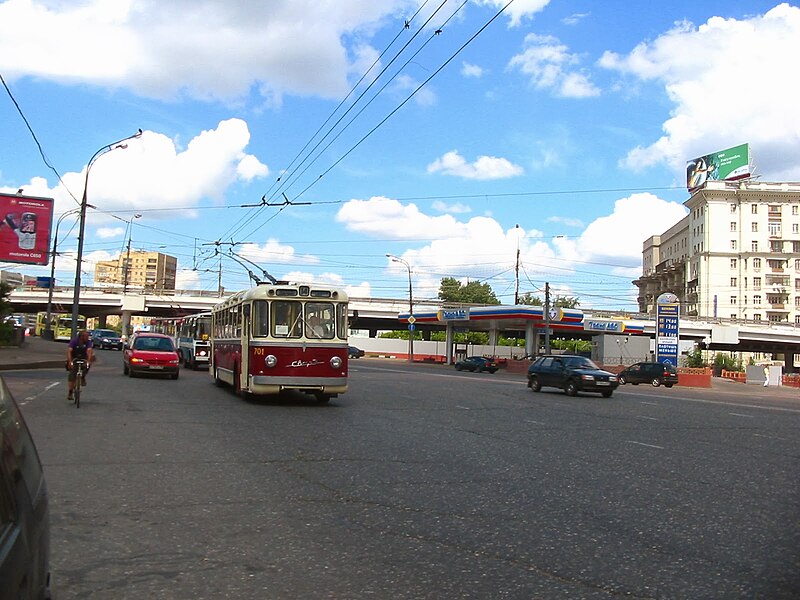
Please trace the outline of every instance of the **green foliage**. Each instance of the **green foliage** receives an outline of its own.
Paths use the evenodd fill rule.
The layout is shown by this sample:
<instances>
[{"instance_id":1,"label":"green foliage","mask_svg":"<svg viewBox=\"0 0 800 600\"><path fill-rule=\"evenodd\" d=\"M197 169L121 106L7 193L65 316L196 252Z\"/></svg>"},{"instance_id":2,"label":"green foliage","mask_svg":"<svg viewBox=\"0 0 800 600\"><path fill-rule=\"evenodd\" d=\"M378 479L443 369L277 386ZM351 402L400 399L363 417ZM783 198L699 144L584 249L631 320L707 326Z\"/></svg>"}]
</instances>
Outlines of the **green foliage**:
<instances>
[{"instance_id":1,"label":"green foliage","mask_svg":"<svg viewBox=\"0 0 800 600\"><path fill-rule=\"evenodd\" d=\"M438 296L442 301L456 303L495 305L500 304L500 302L491 288L488 284L477 282L469 282L464 285L453 277L446 277L441 280Z\"/></svg>"},{"instance_id":2,"label":"green foliage","mask_svg":"<svg viewBox=\"0 0 800 600\"><path fill-rule=\"evenodd\" d=\"M553 339L551 342L551 348L564 350L576 353L590 353L592 349L592 344L589 340L571 339Z\"/></svg>"},{"instance_id":3,"label":"green foliage","mask_svg":"<svg viewBox=\"0 0 800 600\"><path fill-rule=\"evenodd\" d=\"M0 285L0 345L6 345L10 343L13 332L13 326L6 322L5 318L13 312L13 309L9 299L12 288L8 283L2 282Z\"/></svg>"},{"instance_id":4,"label":"green foliage","mask_svg":"<svg viewBox=\"0 0 800 600\"><path fill-rule=\"evenodd\" d=\"M714 367L721 368L722 370L733 371L743 371L742 359L735 358L731 355L726 353L717 353L714 358Z\"/></svg>"},{"instance_id":5,"label":"green foliage","mask_svg":"<svg viewBox=\"0 0 800 600\"><path fill-rule=\"evenodd\" d=\"M559 308L577 308L580 304L579 298L573 297L556 295L552 300L552 305ZM529 293L526 293L519 298L519 303L522 305L543 306L544 302L540 297L533 296Z\"/></svg>"},{"instance_id":6,"label":"green foliage","mask_svg":"<svg viewBox=\"0 0 800 600\"><path fill-rule=\"evenodd\" d=\"M685 366L692 368L702 368L708 366L704 359L703 352L699 347L697 347L686 356L685 362Z\"/></svg>"}]
</instances>

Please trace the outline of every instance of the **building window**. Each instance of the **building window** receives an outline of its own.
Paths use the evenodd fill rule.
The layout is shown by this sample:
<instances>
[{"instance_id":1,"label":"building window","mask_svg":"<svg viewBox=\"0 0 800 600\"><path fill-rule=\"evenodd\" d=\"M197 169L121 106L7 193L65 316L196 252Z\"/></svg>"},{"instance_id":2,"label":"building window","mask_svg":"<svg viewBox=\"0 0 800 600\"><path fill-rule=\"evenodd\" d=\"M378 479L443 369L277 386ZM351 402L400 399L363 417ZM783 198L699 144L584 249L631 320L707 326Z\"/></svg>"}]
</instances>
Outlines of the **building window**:
<instances>
[{"instance_id":1,"label":"building window","mask_svg":"<svg viewBox=\"0 0 800 600\"><path fill-rule=\"evenodd\" d=\"M737 318L737 313L731 313L730 319L732 320L736 320Z\"/></svg>"},{"instance_id":2,"label":"building window","mask_svg":"<svg viewBox=\"0 0 800 600\"><path fill-rule=\"evenodd\" d=\"M751 251L754 252L758 252L758 241L752 241L751 244Z\"/></svg>"},{"instance_id":3,"label":"building window","mask_svg":"<svg viewBox=\"0 0 800 600\"><path fill-rule=\"evenodd\" d=\"M753 261L753 269L756 271L760 271L761 267L761 259L759 258L754 258Z\"/></svg>"},{"instance_id":4,"label":"building window","mask_svg":"<svg viewBox=\"0 0 800 600\"><path fill-rule=\"evenodd\" d=\"M793 249L793 253L800 253L800 241L793 241L792 244Z\"/></svg>"},{"instance_id":5,"label":"building window","mask_svg":"<svg viewBox=\"0 0 800 600\"><path fill-rule=\"evenodd\" d=\"M737 259L730 259L730 266L732 269L736 269L737 267Z\"/></svg>"},{"instance_id":6,"label":"building window","mask_svg":"<svg viewBox=\"0 0 800 600\"><path fill-rule=\"evenodd\" d=\"M751 214L757 214L758 212L758 205L754 203L751 206Z\"/></svg>"},{"instance_id":7,"label":"building window","mask_svg":"<svg viewBox=\"0 0 800 600\"><path fill-rule=\"evenodd\" d=\"M756 222L752 222L751 225L751 231L754 232L758 232L758 223Z\"/></svg>"},{"instance_id":8,"label":"building window","mask_svg":"<svg viewBox=\"0 0 800 600\"><path fill-rule=\"evenodd\" d=\"M737 244L736 240L731 240L730 247L731 245L731 250L736 250L737 248Z\"/></svg>"},{"instance_id":9,"label":"building window","mask_svg":"<svg viewBox=\"0 0 800 600\"><path fill-rule=\"evenodd\" d=\"M798 297L795 297L795 308L800 308L800 296L796 296Z\"/></svg>"},{"instance_id":10,"label":"building window","mask_svg":"<svg viewBox=\"0 0 800 600\"><path fill-rule=\"evenodd\" d=\"M736 205L737 204L734 203L730 204L730 211L731 213L735 213L736 211Z\"/></svg>"},{"instance_id":11,"label":"building window","mask_svg":"<svg viewBox=\"0 0 800 600\"><path fill-rule=\"evenodd\" d=\"M760 290L761 288L761 277L754 277L753 280L753 289L756 290Z\"/></svg>"},{"instance_id":12,"label":"building window","mask_svg":"<svg viewBox=\"0 0 800 600\"><path fill-rule=\"evenodd\" d=\"M761 295L754 295L752 300L754 305L758 306L759 305L761 304Z\"/></svg>"},{"instance_id":13,"label":"building window","mask_svg":"<svg viewBox=\"0 0 800 600\"><path fill-rule=\"evenodd\" d=\"M769 231L769 236L781 236L781 223L776 221L774 222L770 221L768 225Z\"/></svg>"},{"instance_id":14,"label":"building window","mask_svg":"<svg viewBox=\"0 0 800 600\"><path fill-rule=\"evenodd\" d=\"M754 321L761 321L762 319L762 317L760 313L754 313L753 318Z\"/></svg>"},{"instance_id":15,"label":"building window","mask_svg":"<svg viewBox=\"0 0 800 600\"><path fill-rule=\"evenodd\" d=\"M737 285L737 279L736 277L732 277L731 279L730 277L730 286L732 287L736 287Z\"/></svg>"},{"instance_id":16,"label":"building window","mask_svg":"<svg viewBox=\"0 0 800 600\"><path fill-rule=\"evenodd\" d=\"M800 315L796 315L795 318L795 324L800 324Z\"/></svg>"},{"instance_id":17,"label":"building window","mask_svg":"<svg viewBox=\"0 0 800 600\"><path fill-rule=\"evenodd\" d=\"M795 290L800 291L800 278L796 278L795 281Z\"/></svg>"},{"instance_id":18,"label":"building window","mask_svg":"<svg viewBox=\"0 0 800 600\"><path fill-rule=\"evenodd\" d=\"M800 259L795 259L795 270L800 271Z\"/></svg>"},{"instance_id":19,"label":"building window","mask_svg":"<svg viewBox=\"0 0 800 600\"><path fill-rule=\"evenodd\" d=\"M797 205L793 205L792 208L792 212L791 210L792 215L796 215L800 214L800 207Z\"/></svg>"},{"instance_id":20,"label":"building window","mask_svg":"<svg viewBox=\"0 0 800 600\"><path fill-rule=\"evenodd\" d=\"M730 222L730 231L732 232L736 232L737 230L737 223L735 222Z\"/></svg>"},{"instance_id":21,"label":"building window","mask_svg":"<svg viewBox=\"0 0 800 600\"><path fill-rule=\"evenodd\" d=\"M782 245L783 247L783 242L781 241L771 241L770 244L770 248L771 252L779 253L783 251Z\"/></svg>"},{"instance_id":22,"label":"building window","mask_svg":"<svg viewBox=\"0 0 800 600\"><path fill-rule=\"evenodd\" d=\"M737 303L737 296L734 295L730 297L730 302L731 306L735 306Z\"/></svg>"}]
</instances>

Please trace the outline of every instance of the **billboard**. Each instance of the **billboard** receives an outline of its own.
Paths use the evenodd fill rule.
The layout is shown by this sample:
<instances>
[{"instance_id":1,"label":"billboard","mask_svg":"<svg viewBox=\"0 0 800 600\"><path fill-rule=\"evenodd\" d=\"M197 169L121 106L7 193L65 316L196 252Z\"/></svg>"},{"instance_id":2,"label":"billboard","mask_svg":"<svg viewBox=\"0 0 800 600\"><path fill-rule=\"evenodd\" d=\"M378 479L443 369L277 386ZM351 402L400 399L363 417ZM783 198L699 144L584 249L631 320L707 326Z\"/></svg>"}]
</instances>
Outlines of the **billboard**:
<instances>
[{"instance_id":1,"label":"billboard","mask_svg":"<svg viewBox=\"0 0 800 600\"><path fill-rule=\"evenodd\" d=\"M679 328L680 306L677 296L670 293L663 293L658 298L656 303L657 311L656 346L656 361L662 363L678 366L678 356L680 336Z\"/></svg>"},{"instance_id":2,"label":"billboard","mask_svg":"<svg viewBox=\"0 0 800 600\"><path fill-rule=\"evenodd\" d=\"M50 256L50 238L54 199L19 195L0 194L0 262L18 263L36 265L48 265Z\"/></svg>"},{"instance_id":3,"label":"billboard","mask_svg":"<svg viewBox=\"0 0 800 600\"><path fill-rule=\"evenodd\" d=\"M733 181L751 176L748 144L743 144L728 149L691 160L687 162L687 188L691 192L703 186L707 181L722 180Z\"/></svg>"}]
</instances>

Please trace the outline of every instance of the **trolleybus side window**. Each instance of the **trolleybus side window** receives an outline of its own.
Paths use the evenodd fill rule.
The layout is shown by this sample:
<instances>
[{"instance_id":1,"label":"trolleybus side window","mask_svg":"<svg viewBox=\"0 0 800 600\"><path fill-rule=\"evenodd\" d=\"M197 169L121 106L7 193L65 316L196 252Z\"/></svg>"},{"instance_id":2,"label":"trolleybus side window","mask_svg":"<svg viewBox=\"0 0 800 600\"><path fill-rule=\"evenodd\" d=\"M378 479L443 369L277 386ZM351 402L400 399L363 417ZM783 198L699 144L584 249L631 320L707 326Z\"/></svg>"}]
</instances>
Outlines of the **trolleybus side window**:
<instances>
[{"instance_id":1,"label":"trolleybus side window","mask_svg":"<svg viewBox=\"0 0 800 600\"><path fill-rule=\"evenodd\" d=\"M348 339L348 304L337 304L337 334L340 339Z\"/></svg>"},{"instance_id":2,"label":"trolleybus side window","mask_svg":"<svg viewBox=\"0 0 800 600\"><path fill-rule=\"evenodd\" d=\"M253 334L254 337L267 337L269 334L269 304L264 300L255 300L253 303L253 318L252 322Z\"/></svg>"},{"instance_id":3,"label":"trolleybus side window","mask_svg":"<svg viewBox=\"0 0 800 600\"><path fill-rule=\"evenodd\" d=\"M302 318L302 303L294 301L276 301L272 302L272 335L275 337L290 337L295 338L302 336L301 316Z\"/></svg>"}]
</instances>

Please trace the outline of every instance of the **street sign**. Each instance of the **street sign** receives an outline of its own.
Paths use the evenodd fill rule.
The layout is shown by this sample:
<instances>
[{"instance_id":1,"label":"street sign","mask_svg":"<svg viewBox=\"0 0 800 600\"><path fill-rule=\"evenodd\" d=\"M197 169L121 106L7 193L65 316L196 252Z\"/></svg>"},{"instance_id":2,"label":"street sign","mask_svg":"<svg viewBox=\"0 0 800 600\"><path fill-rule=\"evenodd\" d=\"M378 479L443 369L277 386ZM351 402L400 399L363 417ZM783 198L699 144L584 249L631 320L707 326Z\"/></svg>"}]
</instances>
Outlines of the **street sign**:
<instances>
[{"instance_id":1,"label":"street sign","mask_svg":"<svg viewBox=\"0 0 800 600\"><path fill-rule=\"evenodd\" d=\"M416 322L416 318L412 315L410 315L407 320L408 323L412 325Z\"/></svg>"},{"instance_id":2,"label":"street sign","mask_svg":"<svg viewBox=\"0 0 800 600\"><path fill-rule=\"evenodd\" d=\"M680 305L675 296L671 294L662 294L657 301L656 348L656 358L657 362L678 366L679 330L679 323Z\"/></svg>"},{"instance_id":3,"label":"street sign","mask_svg":"<svg viewBox=\"0 0 800 600\"><path fill-rule=\"evenodd\" d=\"M408 326L409 331L414 331L415 329L415 325L412 323L411 322Z\"/></svg>"}]
</instances>

